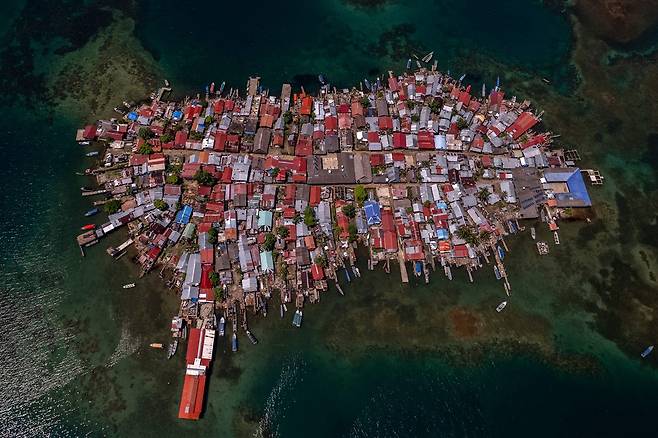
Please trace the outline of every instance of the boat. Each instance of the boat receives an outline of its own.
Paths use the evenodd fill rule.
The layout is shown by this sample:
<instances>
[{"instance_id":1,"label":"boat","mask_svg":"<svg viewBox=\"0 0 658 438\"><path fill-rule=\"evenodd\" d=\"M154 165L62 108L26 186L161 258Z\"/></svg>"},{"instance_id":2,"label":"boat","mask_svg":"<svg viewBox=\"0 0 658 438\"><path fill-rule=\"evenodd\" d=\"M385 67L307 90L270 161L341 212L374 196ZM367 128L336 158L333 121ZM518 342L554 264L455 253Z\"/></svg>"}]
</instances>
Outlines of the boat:
<instances>
[{"instance_id":1,"label":"boat","mask_svg":"<svg viewBox=\"0 0 658 438\"><path fill-rule=\"evenodd\" d=\"M407 70L411 69L412 60L410 57L407 61L406 68Z\"/></svg>"},{"instance_id":2,"label":"boat","mask_svg":"<svg viewBox=\"0 0 658 438\"><path fill-rule=\"evenodd\" d=\"M459 82L461 82L465 79L466 75L467 74L463 74L459 79Z\"/></svg>"},{"instance_id":3,"label":"boat","mask_svg":"<svg viewBox=\"0 0 658 438\"><path fill-rule=\"evenodd\" d=\"M493 267L496 279L499 280L502 278L501 275L500 271L497 265L494 265Z\"/></svg>"},{"instance_id":4,"label":"boat","mask_svg":"<svg viewBox=\"0 0 658 438\"><path fill-rule=\"evenodd\" d=\"M90 188L85 186L81 186L80 189L82 192L93 191L95 190L92 188Z\"/></svg>"},{"instance_id":5,"label":"boat","mask_svg":"<svg viewBox=\"0 0 658 438\"><path fill-rule=\"evenodd\" d=\"M645 358L653 351L654 347L653 345L649 345L641 354L641 357L644 358Z\"/></svg>"},{"instance_id":6,"label":"boat","mask_svg":"<svg viewBox=\"0 0 658 438\"><path fill-rule=\"evenodd\" d=\"M371 86L370 82L366 79L364 77L364 84L368 90L371 90Z\"/></svg>"},{"instance_id":7,"label":"boat","mask_svg":"<svg viewBox=\"0 0 658 438\"><path fill-rule=\"evenodd\" d=\"M549 247L547 243L542 241L536 243L537 248L540 255L547 255L549 252Z\"/></svg>"},{"instance_id":8,"label":"boat","mask_svg":"<svg viewBox=\"0 0 658 438\"><path fill-rule=\"evenodd\" d=\"M505 251L503 249L500 245L497 245L497 251L500 259L503 260L504 260L505 255Z\"/></svg>"},{"instance_id":9,"label":"boat","mask_svg":"<svg viewBox=\"0 0 658 438\"><path fill-rule=\"evenodd\" d=\"M162 343L152 343L148 345L152 348L159 349L163 349L164 347Z\"/></svg>"},{"instance_id":10,"label":"boat","mask_svg":"<svg viewBox=\"0 0 658 438\"><path fill-rule=\"evenodd\" d=\"M81 146L85 146L90 144L90 141L82 141L79 143Z\"/></svg>"},{"instance_id":11,"label":"boat","mask_svg":"<svg viewBox=\"0 0 658 438\"><path fill-rule=\"evenodd\" d=\"M91 151L85 154L88 157L92 157L97 155L100 153L97 151Z\"/></svg>"},{"instance_id":12,"label":"boat","mask_svg":"<svg viewBox=\"0 0 658 438\"><path fill-rule=\"evenodd\" d=\"M536 238L536 230L534 226L532 228L531 226L530 232L532 239L535 240Z\"/></svg>"},{"instance_id":13,"label":"boat","mask_svg":"<svg viewBox=\"0 0 658 438\"><path fill-rule=\"evenodd\" d=\"M219 93L217 94L222 94L223 91L225 87L225 81L223 81L220 86Z\"/></svg>"},{"instance_id":14,"label":"boat","mask_svg":"<svg viewBox=\"0 0 658 438\"><path fill-rule=\"evenodd\" d=\"M280 306L280 318L283 319L284 317L284 306L282 303Z\"/></svg>"},{"instance_id":15,"label":"boat","mask_svg":"<svg viewBox=\"0 0 658 438\"><path fill-rule=\"evenodd\" d=\"M506 307L507 303L507 301L503 301L496 307L496 311L499 312L500 312Z\"/></svg>"},{"instance_id":16,"label":"boat","mask_svg":"<svg viewBox=\"0 0 658 438\"><path fill-rule=\"evenodd\" d=\"M426 55L422 58L422 61L426 63L430 61L434 53L432 50L431 52Z\"/></svg>"},{"instance_id":17,"label":"boat","mask_svg":"<svg viewBox=\"0 0 658 438\"><path fill-rule=\"evenodd\" d=\"M219 336L223 336L225 335L225 331L226 321L224 316L222 316L219 321L218 328Z\"/></svg>"},{"instance_id":18,"label":"boat","mask_svg":"<svg viewBox=\"0 0 658 438\"><path fill-rule=\"evenodd\" d=\"M246 330L246 332L247 336L253 345L255 345L259 342L258 341L254 335L248 330Z\"/></svg>"},{"instance_id":19,"label":"boat","mask_svg":"<svg viewBox=\"0 0 658 438\"><path fill-rule=\"evenodd\" d=\"M299 328L300 327L301 327L303 317L303 313L301 309L297 309L293 318L292 325Z\"/></svg>"},{"instance_id":20,"label":"boat","mask_svg":"<svg viewBox=\"0 0 658 438\"><path fill-rule=\"evenodd\" d=\"M327 84L326 83L325 77L321 74L319 74L318 77L319 82L323 85Z\"/></svg>"},{"instance_id":21,"label":"boat","mask_svg":"<svg viewBox=\"0 0 658 438\"><path fill-rule=\"evenodd\" d=\"M484 98L486 93L486 86L483 82L482 87L482 98Z\"/></svg>"},{"instance_id":22,"label":"boat","mask_svg":"<svg viewBox=\"0 0 658 438\"><path fill-rule=\"evenodd\" d=\"M178 344L178 340L175 340L169 344L167 351L167 359L170 359L176 352Z\"/></svg>"},{"instance_id":23,"label":"boat","mask_svg":"<svg viewBox=\"0 0 658 438\"><path fill-rule=\"evenodd\" d=\"M356 277L361 277L361 274L359 268L355 266L353 266L354 274L355 272Z\"/></svg>"},{"instance_id":24,"label":"boat","mask_svg":"<svg viewBox=\"0 0 658 438\"><path fill-rule=\"evenodd\" d=\"M98 213L99 211L99 209L97 208L93 208L89 210L83 215L87 217L92 216Z\"/></svg>"},{"instance_id":25,"label":"boat","mask_svg":"<svg viewBox=\"0 0 658 438\"><path fill-rule=\"evenodd\" d=\"M96 226L93 224L88 224L81 227L81 230L85 231L94 230Z\"/></svg>"},{"instance_id":26,"label":"boat","mask_svg":"<svg viewBox=\"0 0 658 438\"><path fill-rule=\"evenodd\" d=\"M497 77L495 89L495 91L499 91L498 90L500 86L500 79L498 75Z\"/></svg>"},{"instance_id":27,"label":"boat","mask_svg":"<svg viewBox=\"0 0 658 438\"><path fill-rule=\"evenodd\" d=\"M559 236L557 231L554 231L554 240L556 245L559 245L560 243Z\"/></svg>"},{"instance_id":28,"label":"boat","mask_svg":"<svg viewBox=\"0 0 658 438\"><path fill-rule=\"evenodd\" d=\"M346 278L348 282L351 282L351 280L348 269L346 267L345 270L344 270Z\"/></svg>"},{"instance_id":29,"label":"boat","mask_svg":"<svg viewBox=\"0 0 658 438\"><path fill-rule=\"evenodd\" d=\"M215 87L215 83L213 81L210 85L210 93L213 94L214 94Z\"/></svg>"},{"instance_id":30,"label":"boat","mask_svg":"<svg viewBox=\"0 0 658 438\"><path fill-rule=\"evenodd\" d=\"M237 334L234 332L232 336L231 345L232 350L233 352L237 352L238 350L238 345Z\"/></svg>"},{"instance_id":31,"label":"boat","mask_svg":"<svg viewBox=\"0 0 658 438\"><path fill-rule=\"evenodd\" d=\"M123 284L123 289L128 289L133 288L135 287L135 283L129 283L124 285Z\"/></svg>"},{"instance_id":32,"label":"boat","mask_svg":"<svg viewBox=\"0 0 658 438\"><path fill-rule=\"evenodd\" d=\"M550 84L551 83L549 79L545 78L541 78L543 79L541 80L547 84Z\"/></svg>"}]
</instances>

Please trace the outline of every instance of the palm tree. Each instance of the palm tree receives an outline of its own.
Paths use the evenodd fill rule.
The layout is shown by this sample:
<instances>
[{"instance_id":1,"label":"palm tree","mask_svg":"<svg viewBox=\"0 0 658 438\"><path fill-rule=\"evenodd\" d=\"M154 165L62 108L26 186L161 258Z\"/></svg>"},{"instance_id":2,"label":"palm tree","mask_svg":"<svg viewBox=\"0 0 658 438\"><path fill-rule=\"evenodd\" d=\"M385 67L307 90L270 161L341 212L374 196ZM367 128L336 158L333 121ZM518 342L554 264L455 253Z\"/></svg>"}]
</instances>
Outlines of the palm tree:
<instances>
[{"instance_id":1,"label":"palm tree","mask_svg":"<svg viewBox=\"0 0 658 438\"><path fill-rule=\"evenodd\" d=\"M481 202L486 203L488 199L491 194L488 188L489 187L482 187L478 192L477 197L478 195L478 198Z\"/></svg>"}]
</instances>

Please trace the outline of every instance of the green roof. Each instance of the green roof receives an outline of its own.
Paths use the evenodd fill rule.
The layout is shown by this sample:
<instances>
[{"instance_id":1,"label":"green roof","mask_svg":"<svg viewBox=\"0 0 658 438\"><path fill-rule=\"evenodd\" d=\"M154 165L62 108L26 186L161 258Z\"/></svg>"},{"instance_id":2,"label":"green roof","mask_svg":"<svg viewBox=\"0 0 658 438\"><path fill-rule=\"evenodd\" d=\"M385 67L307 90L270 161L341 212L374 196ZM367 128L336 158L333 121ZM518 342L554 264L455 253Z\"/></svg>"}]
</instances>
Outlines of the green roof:
<instances>
[{"instance_id":1,"label":"green roof","mask_svg":"<svg viewBox=\"0 0 658 438\"><path fill-rule=\"evenodd\" d=\"M182 236L188 239L191 239L193 236L195 229L195 225L192 223L188 223L185 227L184 232L183 230Z\"/></svg>"},{"instance_id":2,"label":"green roof","mask_svg":"<svg viewBox=\"0 0 658 438\"><path fill-rule=\"evenodd\" d=\"M258 216L258 228L264 227L268 227L271 228L272 226L272 212L267 210L260 210Z\"/></svg>"},{"instance_id":3,"label":"green roof","mask_svg":"<svg viewBox=\"0 0 658 438\"><path fill-rule=\"evenodd\" d=\"M265 252L261 252L260 254L261 266L261 270L264 272L269 271L273 271L274 269L274 265L272 253L271 251L267 251Z\"/></svg>"}]
</instances>

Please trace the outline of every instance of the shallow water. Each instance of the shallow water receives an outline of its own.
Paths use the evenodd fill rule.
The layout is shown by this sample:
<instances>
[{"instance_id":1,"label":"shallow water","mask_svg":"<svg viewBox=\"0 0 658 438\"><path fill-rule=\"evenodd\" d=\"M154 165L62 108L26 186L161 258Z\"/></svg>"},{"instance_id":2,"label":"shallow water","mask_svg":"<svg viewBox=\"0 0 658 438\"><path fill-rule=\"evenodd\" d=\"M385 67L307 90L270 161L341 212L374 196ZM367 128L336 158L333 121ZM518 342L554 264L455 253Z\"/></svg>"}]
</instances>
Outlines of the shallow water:
<instances>
[{"instance_id":1,"label":"shallow water","mask_svg":"<svg viewBox=\"0 0 658 438\"><path fill-rule=\"evenodd\" d=\"M628 209L655 204L655 169L646 132L635 130L627 120L653 120L634 106L625 111L597 107L604 92L623 102L629 86L643 78L642 68L621 65L586 73L578 95L572 97L571 29L567 20L533 2L458 2L446 1L388 2L372 10L341 1L263 3L246 11L242 6L181 5L167 0L121 8L135 23L136 34L120 36L134 48L142 44L152 55L179 95L198 93L211 81L242 89L247 76L259 73L265 86L277 91L284 80L313 90L319 72L341 87L403 68L410 53L434 50L441 69L468 73L467 82L491 86L500 74L503 86L547 109L545 124L563 135L562 143L577 145L588 166L600 168L607 178L605 187L591 190L597 216L592 224L564 223L559 248L552 245L550 257L538 257L528 234L508 239L507 265L513 287L509 305L501 315L494 310L505 294L488 268L475 273L475 284L469 283L465 272L455 272L452 282L434 273L430 284L400 285L395 267L390 275L360 267L364 277L344 286L345 298L330 290L319 305L307 306L301 331L274 315L250 321L261 343L254 347L242 338L238 355L221 343L214 363L204 419L194 424L175 419L183 372L182 353L170 361L146 345L166 338L168 319L176 310L176 297L150 275L129 292L120 288L137 274L128 257L113 262L103 250L124 237L114 234L81 258L73 240L89 205L77 192L86 180L73 174L90 164L73 140L75 128L84 122L51 101L34 104L43 96L39 74L51 81L49 67L86 52L87 33L65 25L81 18L54 14L37 1L16 3L1 25L3 34L16 23L23 23L4 38L43 44L46 36L70 42L66 54L33 53L34 69L27 63L20 78L34 88L16 87L5 62L2 70L3 112L12 116L0 119L0 150L7 158L0 199L3 215L0 231L0 303L1 335L0 436L171 436L182 433L227 436L617 436L653 432L650 410L656 405L655 357L640 362L638 353L655 340L655 281L650 281L656 265L655 219L648 214L629 215ZM73 10L105 29L106 14L74 5ZM588 78L595 74L617 78L607 91ZM100 82L98 93L113 96L115 104L128 97ZM30 28L28 19L53 21L53 27ZM644 92L648 109L656 90L649 87ZM541 84L540 77L551 78L552 87Z\"/></svg>"}]
</instances>

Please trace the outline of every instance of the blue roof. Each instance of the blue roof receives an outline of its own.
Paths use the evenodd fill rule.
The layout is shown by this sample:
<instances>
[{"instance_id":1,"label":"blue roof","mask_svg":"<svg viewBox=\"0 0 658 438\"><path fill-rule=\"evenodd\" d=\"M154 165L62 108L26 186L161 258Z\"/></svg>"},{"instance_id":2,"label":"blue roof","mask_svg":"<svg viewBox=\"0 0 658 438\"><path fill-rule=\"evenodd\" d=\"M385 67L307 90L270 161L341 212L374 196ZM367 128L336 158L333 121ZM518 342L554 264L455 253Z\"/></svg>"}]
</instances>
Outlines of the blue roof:
<instances>
[{"instance_id":1,"label":"blue roof","mask_svg":"<svg viewBox=\"0 0 658 438\"><path fill-rule=\"evenodd\" d=\"M580 201L583 205L588 207L592 205L586 186L579 168L576 168L566 181L566 183L569 189L569 193L557 194L556 197L559 201Z\"/></svg>"},{"instance_id":2,"label":"blue roof","mask_svg":"<svg viewBox=\"0 0 658 438\"><path fill-rule=\"evenodd\" d=\"M182 118L183 116L183 112L179 110L177 110L173 112L172 117L174 120L178 120Z\"/></svg>"},{"instance_id":3,"label":"blue roof","mask_svg":"<svg viewBox=\"0 0 658 438\"><path fill-rule=\"evenodd\" d=\"M446 211L448 210L448 206L447 205L444 201L440 200L436 202L436 207L439 209Z\"/></svg>"},{"instance_id":4,"label":"blue roof","mask_svg":"<svg viewBox=\"0 0 658 438\"><path fill-rule=\"evenodd\" d=\"M369 200L364 203L364 209L366 216L368 225L372 225L376 224L381 223L381 218L380 207L377 201Z\"/></svg>"},{"instance_id":5,"label":"blue roof","mask_svg":"<svg viewBox=\"0 0 658 438\"><path fill-rule=\"evenodd\" d=\"M449 238L449 233L447 229L439 228L435 230L437 231L436 232L437 238L441 240L445 240Z\"/></svg>"},{"instance_id":6,"label":"blue roof","mask_svg":"<svg viewBox=\"0 0 658 438\"><path fill-rule=\"evenodd\" d=\"M138 119L138 115L137 113L133 111L128 113L127 118L134 121Z\"/></svg>"},{"instance_id":7,"label":"blue roof","mask_svg":"<svg viewBox=\"0 0 658 438\"><path fill-rule=\"evenodd\" d=\"M193 210L191 206L185 205L176 215L176 222L182 224L187 224L190 220Z\"/></svg>"}]
</instances>

